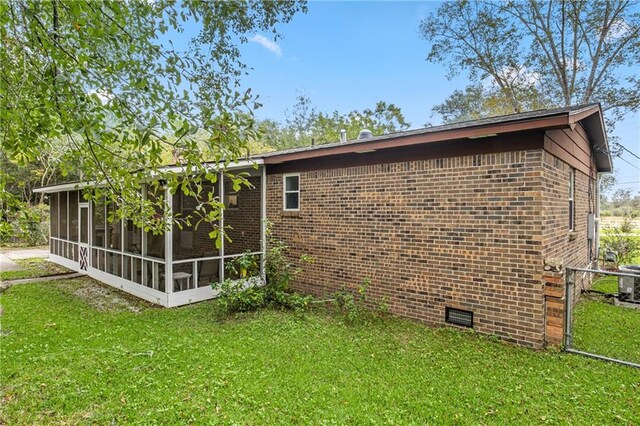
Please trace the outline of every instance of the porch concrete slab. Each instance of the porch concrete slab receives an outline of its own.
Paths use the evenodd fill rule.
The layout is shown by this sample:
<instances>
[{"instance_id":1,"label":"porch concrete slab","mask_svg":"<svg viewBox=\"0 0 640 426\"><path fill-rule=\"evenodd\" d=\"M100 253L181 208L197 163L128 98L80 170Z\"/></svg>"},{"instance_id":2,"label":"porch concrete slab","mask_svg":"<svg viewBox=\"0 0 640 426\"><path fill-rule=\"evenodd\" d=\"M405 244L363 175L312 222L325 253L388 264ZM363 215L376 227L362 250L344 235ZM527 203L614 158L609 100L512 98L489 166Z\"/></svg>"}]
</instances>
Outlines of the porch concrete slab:
<instances>
[{"instance_id":1,"label":"porch concrete slab","mask_svg":"<svg viewBox=\"0 0 640 426\"><path fill-rule=\"evenodd\" d=\"M1 253L0 254L0 271L15 271L22 270L23 268L6 255Z\"/></svg>"},{"instance_id":2,"label":"porch concrete slab","mask_svg":"<svg viewBox=\"0 0 640 426\"><path fill-rule=\"evenodd\" d=\"M22 259L37 258L48 258L50 253L48 249L31 248L29 249L23 249L15 250L5 253L7 257L12 260Z\"/></svg>"},{"instance_id":3,"label":"porch concrete slab","mask_svg":"<svg viewBox=\"0 0 640 426\"><path fill-rule=\"evenodd\" d=\"M69 274L64 274L49 276L33 278L20 279L8 281L0 282L0 290L4 290L14 285L20 284L24 284L49 281L76 278L86 276L86 274L82 273L67 273Z\"/></svg>"}]
</instances>

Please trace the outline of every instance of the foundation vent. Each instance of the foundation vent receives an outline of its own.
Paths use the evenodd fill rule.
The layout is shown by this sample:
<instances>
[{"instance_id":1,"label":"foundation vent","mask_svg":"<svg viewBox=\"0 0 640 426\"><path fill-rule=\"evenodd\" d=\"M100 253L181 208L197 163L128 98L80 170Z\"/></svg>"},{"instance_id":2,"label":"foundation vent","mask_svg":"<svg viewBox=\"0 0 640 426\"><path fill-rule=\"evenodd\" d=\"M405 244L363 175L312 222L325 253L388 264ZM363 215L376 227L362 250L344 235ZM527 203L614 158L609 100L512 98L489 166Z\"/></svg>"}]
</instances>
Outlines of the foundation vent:
<instances>
[{"instance_id":1,"label":"foundation vent","mask_svg":"<svg viewBox=\"0 0 640 426\"><path fill-rule=\"evenodd\" d=\"M448 323L454 324L466 327L473 328L473 312L469 311L462 310L449 307L445 307L445 321Z\"/></svg>"}]
</instances>

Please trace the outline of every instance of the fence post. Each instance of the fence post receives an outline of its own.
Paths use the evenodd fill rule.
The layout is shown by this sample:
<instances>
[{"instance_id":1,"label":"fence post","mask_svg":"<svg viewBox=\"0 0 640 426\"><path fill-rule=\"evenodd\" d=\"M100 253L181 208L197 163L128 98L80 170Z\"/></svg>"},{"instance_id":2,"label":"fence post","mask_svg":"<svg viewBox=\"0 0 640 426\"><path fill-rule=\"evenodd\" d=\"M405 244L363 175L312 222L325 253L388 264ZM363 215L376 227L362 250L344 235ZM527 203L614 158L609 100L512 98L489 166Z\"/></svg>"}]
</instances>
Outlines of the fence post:
<instances>
[{"instance_id":1,"label":"fence post","mask_svg":"<svg viewBox=\"0 0 640 426\"><path fill-rule=\"evenodd\" d=\"M565 340L564 344L566 349L572 348L572 334L571 325L572 319L573 297L575 274L575 270L568 267L565 270L566 293L565 298Z\"/></svg>"}]
</instances>

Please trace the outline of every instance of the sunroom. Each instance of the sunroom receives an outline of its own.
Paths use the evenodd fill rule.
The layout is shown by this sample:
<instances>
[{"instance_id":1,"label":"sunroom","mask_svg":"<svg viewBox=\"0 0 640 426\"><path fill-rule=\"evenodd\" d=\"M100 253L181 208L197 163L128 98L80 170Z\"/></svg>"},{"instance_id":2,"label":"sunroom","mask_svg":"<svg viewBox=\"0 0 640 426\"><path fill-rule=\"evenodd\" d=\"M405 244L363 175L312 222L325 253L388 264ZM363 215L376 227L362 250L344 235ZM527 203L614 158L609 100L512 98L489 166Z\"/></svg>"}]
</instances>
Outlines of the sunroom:
<instances>
[{"instance_id":1,"label":"sunroom","mask_svg":"<svg viewBox=\"0 0 640 426\"><path fill-rule=\"evenodd\" d=\"M73 183L40 188L36 191L48 194L50 209L50 260L77 271L83 272L100 281L153 303L167 307L174 307L213 298L217 295L211 284L230 278L239 279L229 266L236 258L250 254L258 261L260 276L264 275L265 232L265 169L253 161L233 164L228 169L234 173L245 172L250 186L235 192L229 178L222 173L215 184L204 184L203 189L224 202L225 207L221 214L218 225L226 234L218 248L209 235L211 227L192 224L173 224L166 233L156 235L152 232L145 232L130 220L109 220L115 205L84 200L83 192L91 189L90 185ZM142 200L163 194L167 205L176 217L189 217L198 206L197 199L179 192L173 194L165 187L141 183L140 196ZM158 212L163 217L169 216Z\"/></svg>"}]
</instances>

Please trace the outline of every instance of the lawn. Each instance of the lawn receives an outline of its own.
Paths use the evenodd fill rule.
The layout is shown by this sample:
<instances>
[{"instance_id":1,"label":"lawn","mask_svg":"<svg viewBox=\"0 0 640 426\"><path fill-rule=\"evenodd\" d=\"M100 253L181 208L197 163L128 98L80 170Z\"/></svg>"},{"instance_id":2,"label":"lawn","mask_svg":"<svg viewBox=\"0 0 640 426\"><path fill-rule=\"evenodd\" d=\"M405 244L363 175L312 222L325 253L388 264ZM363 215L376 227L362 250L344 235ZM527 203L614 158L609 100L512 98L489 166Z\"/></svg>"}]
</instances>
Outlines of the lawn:
<instances>
[{"instance_id":1,"label":"lawn","mask_svg":"<svg viewBox=\"0 0 640 426\"><path fill-rule=\"evenodd\" d=\"M42 258L32 258L28 259L21 259L14 261L25 269L14 271L4 271L0 272L0 280L5 281L10 280L40 277L73 272L72 271L62 266Z\"/></svg>"},{"instance_id":2,"label":"lawn","mask_svg":"<svg viewBox=\"0 0 640 426\"><path fill-rule=\"evenodd\" d=\"M154 308L86 278L77 279L14 286L1 295L3 304L0 376L3 405L0 424L66 423L77 424L187 424L514 424L634 424L640 420L640 371L630 368L554 351L537 352L451 328L433 328L397 318L376 318L349 324L343 317L323 308L303 314L269 310L223 319L215 301L174 309Z\"/></svg>"},{"instance_id":3,"label":"lawn","mask_svg":"<svg viewBox=\"0 0 640 426\"><path fill-rule=\"evenodd\" d=\"M618 294L618 277L610 275L609 276L605 275L598 278L593 282L593 289L602 293L609 294Z\"/></svg>"},{"instance_id":4,"label":"lawn","mask_svg":"<svg viewBox=\"0 0 640 426\"><path fill-rule=\"evenodd\" d=\"M574 348L580 350L605 356L624 360L640 364L640 309L636 309L613 305L613 299L606 299L601 296L593 295L584 295L582 300L574 307L573 326ZM594 283L594 287L606 293L617 293L617 280L614 288L612 276Z\"/></svg>"}]
</instances>

